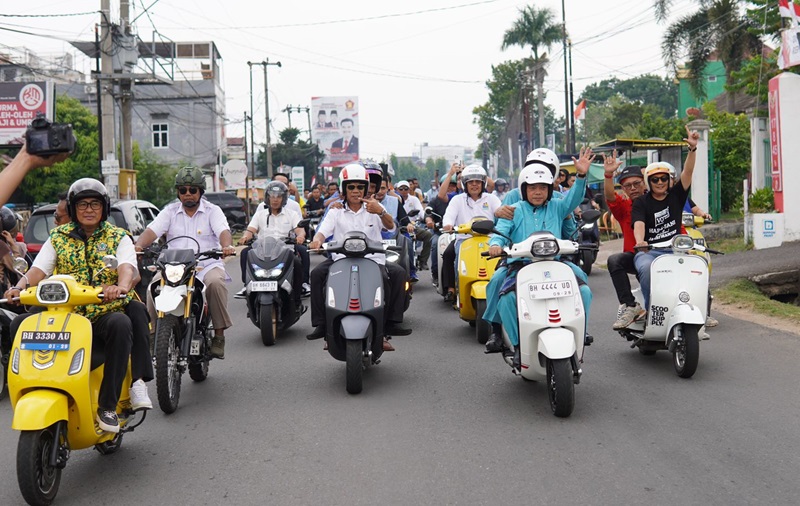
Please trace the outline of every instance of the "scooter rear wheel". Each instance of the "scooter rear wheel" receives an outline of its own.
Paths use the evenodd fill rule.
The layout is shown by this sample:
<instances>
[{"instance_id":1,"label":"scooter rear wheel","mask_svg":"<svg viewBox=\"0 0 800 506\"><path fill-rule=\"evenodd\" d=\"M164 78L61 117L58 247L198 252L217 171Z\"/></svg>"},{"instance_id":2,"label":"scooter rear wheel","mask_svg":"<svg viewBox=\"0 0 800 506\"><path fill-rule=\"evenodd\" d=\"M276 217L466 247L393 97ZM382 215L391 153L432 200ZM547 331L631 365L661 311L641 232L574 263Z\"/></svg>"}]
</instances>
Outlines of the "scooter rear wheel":
<instances>
[{"instance_id":1,"label":"scooter rear wheel","mask_svg":"<svg viewBox=\"0 0 800 506\"><path fill-rule=\"evenodd\" d=\"M572 365L569 359L559 359L557 360L547 360L547 376L548 396L553 414L558 417L568 417L573 412L575 400L574 395L574 386Z\"/></svg>"},{"instance_id":2,"label":"scooter rear wheel","mask_svg":"<svg viewBox=\"0 0 800 506\"><path fill-rule=\"evenodd\" d=\"M357 394L361 392L363 388L363 346L361 340L346 340L346 389L349 394Z\"/></svg>"},{"instance_id":3,"label":"scooter rear wheel","mask_svg":"<svg viewBox=\"0 0 800 506\"><path fill-rule=\"evenodd\" d=\"M26 502L32 505L48 505L52 503L56 496L60 483L61 469L49 465L53 446L58 443L55 440L55 425L41 430L21 432L17 450L17 476L20 490Z\"/></svg>"},{"instance_id":4,"label":"scooter rear wheel","mask_svg":"<svg viewBox=\"0 0 800 506\"><path fill-rule=\"evenodd\" d=\"M178 360L180 353L178 346L180 335L180 328L178 318L172 315L166 315L157 322L158 329L156 339L156 378L157 394L160 408L165 414L170 414L177 410L180 396L181 378L181 372L178 366Z\"/></svg>"},{"instance_id":5,"label":"scooter rear wheel","mask_svg":"<svg viewBox=\"0 0 800 506\"><path fill-rule=\"evenodd\" d=\"M481 344L485 345L488 340L491 333L491 325L483 319L487 304L486 299L473 299L473 303L476 311L476 317L475 324L477 341Z\"/></svg>"}]
</instances>

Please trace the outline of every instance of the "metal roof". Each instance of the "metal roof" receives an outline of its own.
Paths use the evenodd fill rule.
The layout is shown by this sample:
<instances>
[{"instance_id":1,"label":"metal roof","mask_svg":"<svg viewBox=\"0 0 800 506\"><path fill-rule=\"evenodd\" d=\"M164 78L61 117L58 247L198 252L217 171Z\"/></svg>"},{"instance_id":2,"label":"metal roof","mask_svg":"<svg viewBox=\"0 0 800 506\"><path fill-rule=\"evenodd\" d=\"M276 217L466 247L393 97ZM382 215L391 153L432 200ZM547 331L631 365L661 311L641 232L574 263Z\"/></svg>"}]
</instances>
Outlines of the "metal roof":
<instances>
[{"instance_id":1,"label":"metal roof","mask_svg":"<svg viewBox=\"0 0 800 506\"><path fill-rule=\"evenodd\" d=\"M641 150L655 149L676 148L686 147L686 143L681 141L668 141L661 139L614 139L592 147L592 151L610 151L614 149L625 151L628 150L634 151Z\"/></svg>"}]
</instances>

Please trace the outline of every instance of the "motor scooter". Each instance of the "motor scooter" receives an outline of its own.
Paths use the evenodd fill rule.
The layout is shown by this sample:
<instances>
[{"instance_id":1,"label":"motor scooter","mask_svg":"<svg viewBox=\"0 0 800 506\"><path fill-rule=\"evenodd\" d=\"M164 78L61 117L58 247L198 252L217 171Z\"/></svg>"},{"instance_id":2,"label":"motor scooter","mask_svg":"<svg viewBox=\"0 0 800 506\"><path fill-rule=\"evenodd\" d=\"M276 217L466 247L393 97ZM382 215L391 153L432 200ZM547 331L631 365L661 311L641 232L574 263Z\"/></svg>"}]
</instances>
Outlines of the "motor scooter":
<instances>
[{"instance_id":1,"label":"motor scooter","mask_svg":"<svg viewBox=\"0 0 800 506\"><path fill-rule=\"evenodd\" d=\"M44 306L48 310L30 316L21 323L12 347L9 368L9 394L14 413L11 428L21 431L17 451L17 476L20 490L25 500L31 505L50 505L57 495L62 472L72 451L92 447L104 455L114 453L120 448L124 434L132 431L144 421L147 411L132 412L128 391L131 384L130 364L124 380L117 409L120 427L119 433L106 432L99 428L95 419L104 369L102 348L93 350L92 327L89 320L73 311L76 306L103 303L102 287L94 287L77 283L73 276L55 275L23 291L17 299L23 305ZM104 260L108 268L116 268L116 259L108 255Z\"/></svg>"},{"instance_id":2,"label":"motor scooter","mask_svg":"<svg viewBox=\"0 0 800 506\"><path fill-rule=\"evenodd\" d=\"M10 325L14 318L25 310L21 307L0 303L0 399L6 398L7 390L7 368L14 336L10 335ZM3 262L6 269L6 279L9 286L15 286L21 276L27 272L29 265L26 259L22 257L14 257L10 250L4 242L0 241L0 259L5 257L13 268L9 273L7 262Z\"/></svg>"},{"instance_id":3,"label":"motor scooter","mask_svg":"<svg viewBox=\"0 0 800 506\"><path fill-rule=\"evenodd\" d=\"M593 264L597 257L599 250L597 222L602 215L600 211L593 208L588 198L581 204L582 214L577 226L576 235L573 239L579 244L580 248L577 254L572 256L571 261L580 267L588 277L591 273Z\"/></svg>"},{"instance_id":4,"label":"motor scooter","mask_svg":"<svg viewBox=\"0 0 800 506\"><path fill-rule=\"evenodd\" d=\"M456 281L456 304L458 308L460 318L475 327L477 340L481 344L486 344L491 332L491 325L482 318L486 308L486 288L496 268L499 259L480 255L489 250L489 236L474 231L473 224L477 221L484 221L493 222L484 218L475 218L468 223L459 225L454 228L454 234L467 234L471 236L461 242L457 258Z\"/></svg>"},{"instance_id":5,"label":"motor scooter","mask_svg":"<svg viewBox=\"0 0 800 506\"><path fill-rule=\"evenodd\" d=\"M517 316L519 325L519 365L515 364L513 355L504 354L504 358L514 373L528 380L545 381L551 410L556 417L567 417L572 413L575 403L574 385L581 381L585 328L585 316L578 282L571 267L556 258L560 255L575 254L578 250L578 244L572 241L558 239L549 232L543 231L534 233L525 240L503 249L508 258L522 258L530 262L518 269L516 277ZM472 225L474 231L485 234L495 232L490 222L477 222ZM503 334L506 347L516 353L504 328Z\"/></svg>"},{"instance_id":6,"label":"motor scooter","mask_svg":"<svg viewBox=\"0 0 800 506\"><path fill-rule=\"evenodd\" d=\"M245 297L248 310L248 316L256 327L259 328L262 341L265 346L275 345L279 331L284 331L296 323L305 311L305 307L301 305L297 308L292 291L301 288L292 286L295 251L293 245L297 242L293 232L283 240L272 237L259 238L253 241L252 247L247 254L247 265L245 289ZM301 221L299 226L302 228L307 219Z\"/></svg>"},{"instance_id":7,"label":"motor scooter","mask_svg":"<svg viewBox=\"0 0 800 506\"><path fill-rule=\"evenodd\" d=\"M331 264L327 281L324 289L326 309L326 336L329 354L337 360L346 362L346 391L351 394L361 393L363 386L363 371L373 364L378 364L383 353L385 290L383 283L382 266L364 255L372 253L385 253L383 244L369 240L362 231L353 231L348 233L339 241L323 244L322 248L329 254L339 253L343 256Z\"/></svg>"},{"instance_id":8,"label":"motor scooter","mask_svg":"<svg viewBox=\"0 0 800 506\"><path fill-rule=\"evenodd\" d=\"M696 243L689 235L676 235L671 241L649 244L650 249L670 249L670 252L656 257L650 266L650 306L646 319L638 320L618 332L644 355L653 355L660 350L668 350L673 356L673 366L679 377L690 378L697 370L700 350L698 333L706 321L709 286L709 271L706 257L691 252L713 252ZM644 300L640 289L635 289L632 295L644 307Z\"/></svg>"}]
</instances>

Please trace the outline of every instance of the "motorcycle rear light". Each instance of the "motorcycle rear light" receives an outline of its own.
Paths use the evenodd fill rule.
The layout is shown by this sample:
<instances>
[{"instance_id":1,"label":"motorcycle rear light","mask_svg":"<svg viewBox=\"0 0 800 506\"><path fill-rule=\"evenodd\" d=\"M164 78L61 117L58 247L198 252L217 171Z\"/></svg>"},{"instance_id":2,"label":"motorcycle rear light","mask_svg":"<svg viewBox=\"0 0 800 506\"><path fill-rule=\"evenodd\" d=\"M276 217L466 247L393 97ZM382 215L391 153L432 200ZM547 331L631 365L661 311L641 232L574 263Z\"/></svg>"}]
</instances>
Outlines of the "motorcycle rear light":
<instances>
[{"instance_id":1,"label":"motorcycle rear light","mask_svg":"<svg viewBox=\"0 0 800 506\"><path fill-rule=\"evenodd\" d=\"M11 362L11 369L13 373L18 374L19 374L19 369L20 355L19 348L15 348L13 354L13 356Z\"/></svg>"},{"instance_id":2,"label":"motorcycle rear light","mask_svg":"<svg viewBox=\"0 0 800 506\"><path fill-rule=\"evenodd\" d=\"M352 312L356 312L360 311L361 308L360 304L360 300L357 298L351 298L350 300L349 298L348 310Z\"/></svg>"},{"instance_id":3,"label":"motorcycle rear light","mask_svg":"<svg viewBox=\"0 0 800 506\"><path fill-rule=\"evenodd\" d=\"M479 268L478 273L478 277L482 277L481 278L487 277L487 270L484 268Z\"/></svg>"},{"instance_id":4,"label":"motorcycle rear light","mask_svg":"<svg viewBox=\"0 0 800 506\"><path fill-rule=\"evenodd\" d=\"M77 374L81 370L83 366L85 353L85 349L81 348L74 354L71 363L70 367L68 371L68 375L73 375Z\"/></svg>"},{"instance_id":5,"label":"motorcycle rear light","mask_svg":"<svg viewBox=\"0 0 800 506\"><path fill-rule=\"evenodd\" d=\"M58 304L67 302L69 298L69 294L66 285L60 281L51 280L40 283L37 288L37 298L39 302L46 304Z\"/></svg>"},{"instance_id":6,"label":"motorcycle rear light","mask_svg":"<svg viewBox=\"0 0 800 506\"><path fill-rule=\"evenodd\" d=\"M535 241L532 246L531 251L532 255L536 257L549 257L556 256L559 252L559 248L558 243L554 240L546 239L548 240Z\"/></svg>"}]
</instances>

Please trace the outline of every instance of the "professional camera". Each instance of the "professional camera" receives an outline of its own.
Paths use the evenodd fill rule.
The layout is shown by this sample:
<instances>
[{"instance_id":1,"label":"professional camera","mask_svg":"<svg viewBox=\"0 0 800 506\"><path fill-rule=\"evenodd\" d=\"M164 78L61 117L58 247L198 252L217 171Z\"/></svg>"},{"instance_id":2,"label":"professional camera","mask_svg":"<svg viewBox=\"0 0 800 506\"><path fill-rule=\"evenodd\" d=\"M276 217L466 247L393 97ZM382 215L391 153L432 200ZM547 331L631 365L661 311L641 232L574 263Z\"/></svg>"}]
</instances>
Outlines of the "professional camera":
<instances>
[{"instance_id":1,"label":"professional camera","mask_svg":"<svg viewBox=\"0 0 800 506\"><path fill-rule=\"evenodd\" d=\"M31 123L27 130L25 135L26 141L26 149L29 154L46 157L55 154L69 152L74 152L76 141L71 124L62 124L50 122L41 112Z\"/></svg>"}]
</instances>

